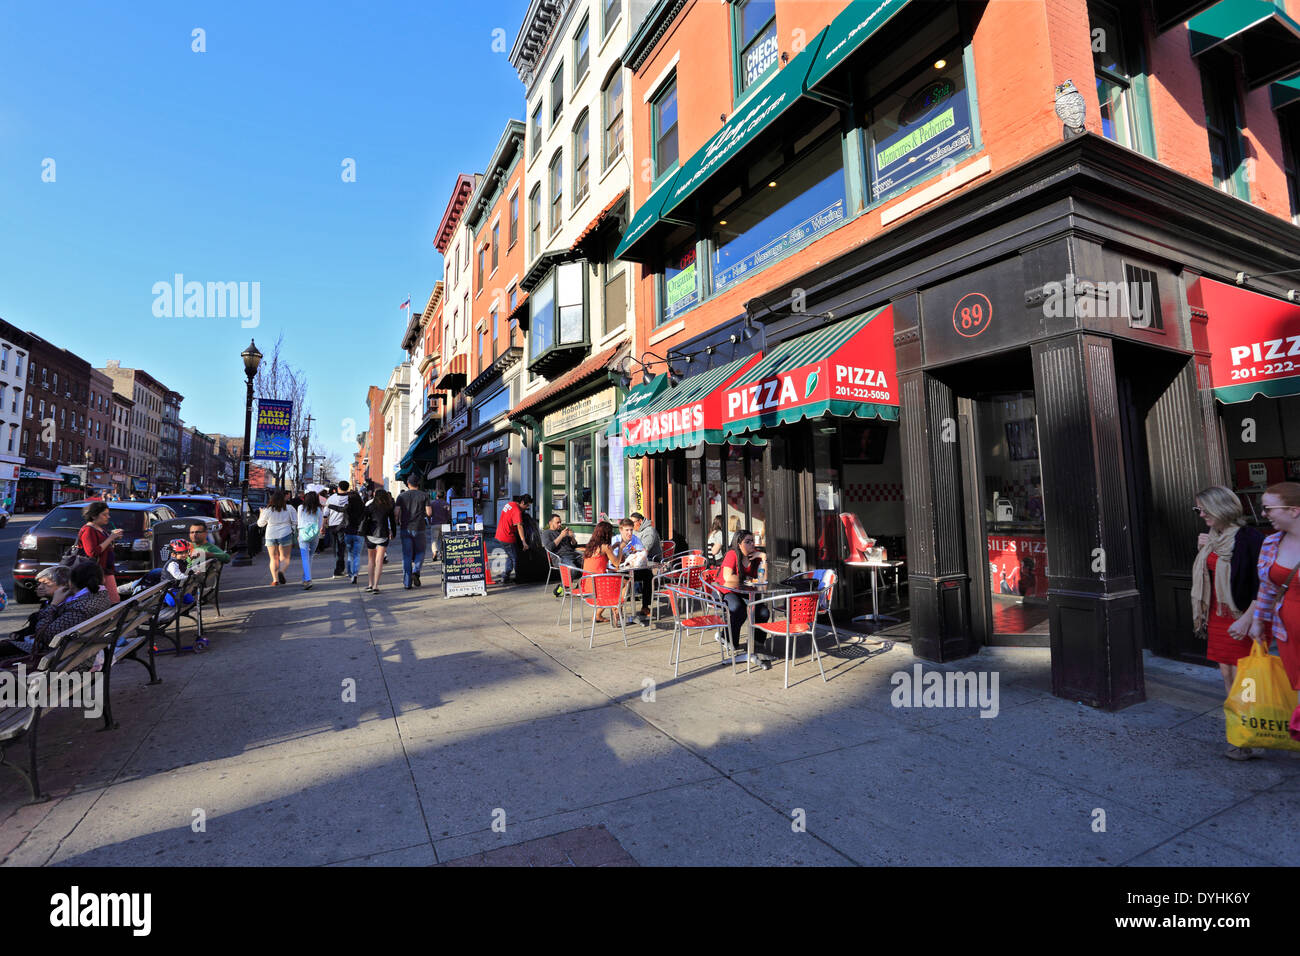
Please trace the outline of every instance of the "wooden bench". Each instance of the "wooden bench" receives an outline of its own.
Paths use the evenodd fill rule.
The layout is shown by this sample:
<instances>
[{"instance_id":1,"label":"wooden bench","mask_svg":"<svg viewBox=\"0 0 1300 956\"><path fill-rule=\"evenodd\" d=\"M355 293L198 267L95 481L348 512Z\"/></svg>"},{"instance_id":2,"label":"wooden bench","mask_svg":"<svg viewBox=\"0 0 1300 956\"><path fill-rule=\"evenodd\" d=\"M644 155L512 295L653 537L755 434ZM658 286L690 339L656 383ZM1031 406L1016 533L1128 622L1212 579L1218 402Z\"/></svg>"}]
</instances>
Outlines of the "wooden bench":
<instances>
[{"instance_id":1,"label":"wooden bench","mask_svg":"<svg viewBox=\"0 0 1300 956\"><path fill-rule=\"evenodd\" d=\"M158 619L166 605L164 601L168 586L161 583L129 599L131 607L120 631L113 655L113 666L123 660L133 660L145 667L150 676L149 685L162 683L157 674L154 641L158 633ZM142 649L147 650L147 661L139 656Z\"/></svg>"},{"instance_id":2,"label":"wooden bench","mask_svg":"<svg viewBox=\"0 0 1300 956\"><path fill-rule=\"evenodd\" d=\"M41 682L48 682L56 699L43 704L29 702L0 710L0 766L13 767L27 782L34 802L44 799L40 792L36 758L39 726L43 712L51 707L63 707L71 702L74 686L90 675L92 665L100 652L105 652L102 687L104 731L116 727L111 715L109 685L114 647L135 602L129 599L53 637L46 652L26 676L29 690ZM26 739L28 755L25 767L8 760L7 752L14 744ZM77 675L77 679L57 679L59 675ZM17 672L11 672L7 679L17 679Z\"/></svg>"},{"instance_id":3,"label":"wooden bench","mask_svg":"<svg viewBox=\"0 0 1300 956\"><path fill-rule=\"evenodd\" d=\"M197 631L193 643L187 647L198 653L207 648L208 642L203 634L200 597L202 585L209 569L192 571L180 582L164 583L158 586L165 588L164 605L159 613L152 637L155 653L177 653L186 648L182 643L181 626L183 619L196 621ZM169 649L159 649L156 645L159 638L165 639L173 646ZM167 595L171 597L173 603L165 604ZM169 626L173 632L168 635Z\"/></svg>"}]
</instances>

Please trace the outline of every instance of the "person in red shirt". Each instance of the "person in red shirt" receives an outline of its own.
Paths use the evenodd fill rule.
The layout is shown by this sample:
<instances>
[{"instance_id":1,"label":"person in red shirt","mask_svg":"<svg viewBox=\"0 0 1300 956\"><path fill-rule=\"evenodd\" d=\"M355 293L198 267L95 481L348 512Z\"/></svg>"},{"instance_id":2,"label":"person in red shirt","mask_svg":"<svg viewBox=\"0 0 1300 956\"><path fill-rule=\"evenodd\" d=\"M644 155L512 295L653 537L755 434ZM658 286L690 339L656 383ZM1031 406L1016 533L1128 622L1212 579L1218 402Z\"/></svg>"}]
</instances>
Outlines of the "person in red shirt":
<instances>
[{"instance_id":1,"label":"person in red shirt","mask_svg":"<svg viewBox=\"0 0 1300 956\"><path fill-rule=\"evenodd\" d=\"M533 500L531 495L525 494L504 505L495 533L496 540L506 546L507 564L502 583L509 583L513 572L517 581L517 570L522 551L527 546L522 515L531 505Z\"/></svg>"},{"instance_id":2,"label":"person in red shirt","mask_svg":"<svg viewBox=\"0 0 1300 956\"><path fill-rule=\"evenodd\" d=\"M82 551L100 566L104 576L104 586L108 591L111 602L115 604L120 601L115 576L114 547L123 536L122 529L107 530L111 518L109 506L102 501L92 501L83 508L83 517L86 523L79 531L77 540Z\"/></svg>"}]
</instances>

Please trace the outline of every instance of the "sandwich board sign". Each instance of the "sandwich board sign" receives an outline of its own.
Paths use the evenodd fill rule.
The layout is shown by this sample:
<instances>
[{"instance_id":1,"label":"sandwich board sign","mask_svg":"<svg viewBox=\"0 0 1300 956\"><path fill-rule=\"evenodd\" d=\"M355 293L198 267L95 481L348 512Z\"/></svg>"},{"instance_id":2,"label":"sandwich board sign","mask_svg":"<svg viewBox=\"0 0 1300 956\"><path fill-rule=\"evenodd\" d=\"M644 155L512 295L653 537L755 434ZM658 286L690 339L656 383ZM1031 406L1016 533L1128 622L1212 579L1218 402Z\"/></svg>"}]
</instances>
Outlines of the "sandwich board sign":
<instances>
[{"instance_id":1,"label":"sandwich board sign","mask_svg":"<svg viewBox=\"0 0 1300 956\"><path fill-rule=\"evenodd\" d=\"M477 595L486 596L486 555L482 533L477 531L454 531L443 533L440 550L442 562L444 598Z\"/></svg>"}]
</instances>

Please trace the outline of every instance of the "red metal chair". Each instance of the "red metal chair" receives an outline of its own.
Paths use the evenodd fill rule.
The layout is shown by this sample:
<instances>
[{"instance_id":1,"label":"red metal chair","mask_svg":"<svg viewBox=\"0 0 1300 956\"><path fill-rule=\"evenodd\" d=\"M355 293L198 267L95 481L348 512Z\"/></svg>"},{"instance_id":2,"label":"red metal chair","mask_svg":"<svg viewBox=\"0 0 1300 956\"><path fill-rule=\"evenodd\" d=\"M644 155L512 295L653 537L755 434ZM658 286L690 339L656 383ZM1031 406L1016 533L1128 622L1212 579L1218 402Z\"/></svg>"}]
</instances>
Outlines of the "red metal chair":
<instances>
[{"instance_id":1,"label":"red metal chair","mask_svg":"<svg viewBox=\"0 0 1300 956\"><path fill-rule=\"evenodd\" d=\"M834 638L836 647L840 646L832 612L834 590L838 580L837 572L831 569L806 571L788 578L782 583L794 585L798 582L809 581L817 583L817 590L819 595L818 610L818 615L826 615Z\"/></svg>"},{"instance_id":2,"label":"red metal chair","mask_svg":"<svg viewBox=\"0 0 1300 956\"><path fill-rule=\"evenodd\" d=\"M565 601L568 601L569 609L569 628L572 633L572 612L579 590L580 580L576 584L573 579L576 571L573 567L560 562L556 568L560 577L560 586L563 591L561 598L560 613L557 617L556 627L560 622L564 611Z\"/></svg>"},{"instance_id":3,"label":"red metal chair","mask_svg":"<svg viewBox=\"0 0 1300 956\"><path fill-rule=\"evenodd\" d=\"M702 634L709 631L714 632L720 646L720 663L725 661L729 643L720 639L721 635L730 627L728 610L724 602L702 592L691 592L679 587L668 587L668 593L670 605L674 618L674 630L672 644L670 648L670 661L674 663L674 678L678 675L682 635L692 630L697 630ZM688 610L684 616L679 616L678 601L688 604L697 603L701 605L699 613L692 615ZM734 648L730 656L734 675L736 666Z\"/></svg>"},{"instance_id":4,"label":"red metal chair","mask_svg":"<svg viewBox=\"0 0 1300 956\"><path fill-rule=\"evenodd\" d=\"M662 540L661 547L661 563L666 564L672 562L674 558L676 549L675 543L672 539Z\"/></svg>"},{"instance_id":5,"label":"red metal chair","mask_svg":"<svg viewBox=\"0 0 1300 956\"><path fill-rule=\"evenodd\" d=\"M663 570L653 577L651 587L651 598L652 602L651 615L651 621L657 622L661 603L660 598L668 596L668 588L674 586L685 586L688 572L681 569Z\"/></svg>"},{"instance_id":6,"label":"red metal chair","mask_svg":"<svg viewBox=\"0 0 1300 956\"><path fill-rule=\"evenodd\" d=\"M593 619L589 640L589 650L594 646L594 633L597 621L596 616L602 609L611 611L611 627L613 623L613 616L617 616L622 632L624 643L628 646L626 635L625 616L622 609L624 589L627 579L624 575L613 573L585 574L578 583L578 593L582 600L583 605L593 608ZM582 622L582 610L580 605L580 626Z\"/></svg>"},{"instance_id":7,"label":"red metal chair","mask_svg":"<svg viewBox=\"0 0 1300 956\"><path fill-rule=\"evenodd\" d=\"M816 641L815 630L821 592L800 594L784 594L749 602L749 620L752 634L755 628L769 636L781 634L785 637L785 689L789 687L789 669L797 638L805 634L810 637L812 655L816 658L824 683L826 679ZM761 605L771 605L773 620L766 623L754 623L754 610ZM779 605L783 613L779 620L775 611Z\"/></svg>"}]
</instances>

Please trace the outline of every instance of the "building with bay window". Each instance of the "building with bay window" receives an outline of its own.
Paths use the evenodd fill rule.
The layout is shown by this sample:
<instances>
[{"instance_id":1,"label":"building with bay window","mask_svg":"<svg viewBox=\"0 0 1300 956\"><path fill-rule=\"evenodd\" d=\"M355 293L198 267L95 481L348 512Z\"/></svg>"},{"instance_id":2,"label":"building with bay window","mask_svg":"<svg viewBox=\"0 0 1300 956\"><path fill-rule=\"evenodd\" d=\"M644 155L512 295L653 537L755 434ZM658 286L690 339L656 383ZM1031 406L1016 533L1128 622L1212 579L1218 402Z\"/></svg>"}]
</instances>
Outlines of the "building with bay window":
<instances>
[{"instance_id":1,"label":"building with bay window","mask_svg":"<svg viewBox=\"0 0 1300 956\"><path fill-rule=\"evenodd\" d=\"M1265 483L1300 471L1287 411L1300 379L1266 347L1300 331L1300 233L1293 223L1300 33L1292 3L1186 0L929 3L904 0L751 3L659 3L624 49L634 166L651 174L632 181L632 211L616 251L635 275L635 363L626 381L645 400L619 423L627 455L648 462L651 509L659 530L692 547L707 547L714 526L752 528L777 576L802 564L840 572L838 621L881 612L871 625L910 639L918 657L948 661L996 644L1041 647L1055 694L1112 709L1143 699L1143 649L1200 661L1205 651L1189 626L1190 574L1198 530L1191 502L1206 484L1228 483L1254 510Z\"/></svg>"},{"instance_id":2,"label":"building with bay window","mask_svg":"<svg viewBox=\"0 0 1300 956\"><path fill-rule=\"evenodd\" d=\"M559 4L533 0L509 56L525 87L527 127L524 145L525 267L519 285L528 298L517 313L526 336L518 394L509 416L525 433L529 458L537 466L523 487L536 497L539 521L556 511L582 534L603 516L620 517L638 507L628 490L640 488L639 467L624 458L615 419L624 394L615 369L629 354L636 322L628 266L614 255L627 214L634 168L622 50L652 5L642 0L589 0Z\"/></svg>"}]
</instances>

